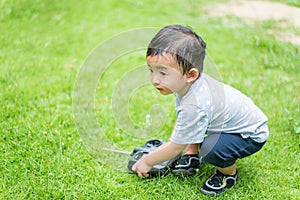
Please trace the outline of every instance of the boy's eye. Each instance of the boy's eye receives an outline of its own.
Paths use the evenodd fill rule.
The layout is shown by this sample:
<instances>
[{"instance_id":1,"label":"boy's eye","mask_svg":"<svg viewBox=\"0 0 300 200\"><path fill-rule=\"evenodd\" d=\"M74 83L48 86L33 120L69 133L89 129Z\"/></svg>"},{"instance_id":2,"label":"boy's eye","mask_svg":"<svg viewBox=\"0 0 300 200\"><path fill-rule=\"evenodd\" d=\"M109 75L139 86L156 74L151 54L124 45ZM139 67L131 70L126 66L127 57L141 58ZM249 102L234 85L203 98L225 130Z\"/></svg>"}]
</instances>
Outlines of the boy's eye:
<instances>
[{"instance_id":1,"label":"boy's eye","mask_svg":"<svg viewBox=\"0 0 300 200\"><path fill-rule=\"evenodd\" d=\"M164 76L166 75L166 73L161 71L160 74Z\"/></svg>"},{"instance_id":2,"label":"boy's eye","mask_svg":"<svg viewBox=\"0 0 300 200\"><path fill-rule=\"evenodd\" d=\"M152 74L153 73L153 69L149 68L149 70Z\"/></svg>"}]
</instances>

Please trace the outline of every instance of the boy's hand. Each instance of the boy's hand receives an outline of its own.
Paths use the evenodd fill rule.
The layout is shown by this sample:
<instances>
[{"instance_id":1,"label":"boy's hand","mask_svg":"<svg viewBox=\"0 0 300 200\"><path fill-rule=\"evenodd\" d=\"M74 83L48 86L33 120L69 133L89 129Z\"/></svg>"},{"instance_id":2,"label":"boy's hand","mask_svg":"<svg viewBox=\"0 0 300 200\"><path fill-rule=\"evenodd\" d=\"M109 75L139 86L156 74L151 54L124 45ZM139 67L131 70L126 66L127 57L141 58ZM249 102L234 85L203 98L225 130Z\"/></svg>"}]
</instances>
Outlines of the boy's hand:
<instances>
[{"instance_id":1,"label":"boy's hand","mask_svg":"<svg viewBox=\"0 0 300 200\"><path fill-rule=\"evenodd\" d=\"M150 173L153 167L159 164L174 158L180 155L180 153L184 150L187 145L177 144L171 142L167 142L148 154L144 154L131 168L132 171L136 172L139 177L145 178L150 176Z\"/></svg>"},{"instance_id":2,"label":"boy's hand","mask_svg":"<svg viewBox=\"0 0 300 200\"><path fill-rule=\"evenodd\" d=\"M145 178L149 176L149 173L147 173L151 170L152 166L148 164L147 163L144 155L143 157L136 162L132 167L132 170L137 172L137 175L140 177Z\"/></svg>"}]
</instances>

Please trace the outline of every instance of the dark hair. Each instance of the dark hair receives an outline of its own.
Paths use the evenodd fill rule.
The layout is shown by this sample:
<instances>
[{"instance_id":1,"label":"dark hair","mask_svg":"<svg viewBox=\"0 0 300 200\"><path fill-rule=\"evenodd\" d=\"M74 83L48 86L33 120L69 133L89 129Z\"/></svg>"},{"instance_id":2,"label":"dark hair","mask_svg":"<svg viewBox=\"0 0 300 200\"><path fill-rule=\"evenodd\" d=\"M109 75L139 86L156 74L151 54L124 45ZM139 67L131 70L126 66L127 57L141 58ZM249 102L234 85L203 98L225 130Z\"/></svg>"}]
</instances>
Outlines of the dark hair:
<instances>
[{"instance_id":1,"label":"dark hair","mask_svg":"<svg viewBox=\"0 0 300 200\"><path fill-rule=\"evenodd\" d=\"M192 68L197 68L201 74L203 70L203 63L205 56L205 52L206 44L199 35L196 34L190 27L186 27L179 25L171 25L163 28L155 35L148 46L146 57L151 56L162 55L163 53L167 53L172 55L182 69L182 73L185 74Z\"/></svg>"}]
</instances>

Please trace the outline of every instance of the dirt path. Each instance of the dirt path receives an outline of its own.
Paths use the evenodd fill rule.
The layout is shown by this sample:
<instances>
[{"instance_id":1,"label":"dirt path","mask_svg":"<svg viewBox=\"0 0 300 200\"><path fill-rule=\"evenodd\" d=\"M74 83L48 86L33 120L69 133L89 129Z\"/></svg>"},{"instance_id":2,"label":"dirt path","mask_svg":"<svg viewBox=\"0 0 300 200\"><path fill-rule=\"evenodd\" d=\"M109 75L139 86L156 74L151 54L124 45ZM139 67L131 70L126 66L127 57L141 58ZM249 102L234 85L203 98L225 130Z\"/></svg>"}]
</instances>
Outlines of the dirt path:
<instances>
[{"instance_id":1,"label":"dirt path","mask_svg":"<svg viewBox=\"0 0 300 200\"><path fill-rule=\"evenodd\" d=\"M277 20L281 23L285 22L295 27L300 28L300 8L298 8L281 3L276 2L260 1L249 1L242 0L244 1L230 1L227 3L222 3L214 5L209 11L208 14L211 16L217 16L219 17L229 15L234 15L238 17L242 18L246 20ZM273 32L274 36L278 39L283 41L290 42L297 45L300 45L300 37L294 33L279 33Z\"/></svg>"}]
</instances>

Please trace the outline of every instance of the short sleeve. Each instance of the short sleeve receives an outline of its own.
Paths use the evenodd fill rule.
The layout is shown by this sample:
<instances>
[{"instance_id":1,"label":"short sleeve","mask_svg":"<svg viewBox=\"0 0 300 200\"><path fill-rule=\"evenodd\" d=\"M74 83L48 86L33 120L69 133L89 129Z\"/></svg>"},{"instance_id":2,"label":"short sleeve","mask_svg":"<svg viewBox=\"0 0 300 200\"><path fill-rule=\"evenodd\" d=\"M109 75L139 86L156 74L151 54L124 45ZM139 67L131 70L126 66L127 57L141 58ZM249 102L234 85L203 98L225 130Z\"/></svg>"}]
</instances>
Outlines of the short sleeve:
<instances>
[{"instance_id":1,"label":"short sleeve","mask_svg":"<svg viewBox=\"0 0 300 200\"><path fill-rule=\"evenodd\" d=\"M204 135L207 129L209 121L206 112L194 105L185 105L177 110L177 120L171 137L171 141L178 144L187 144L200 143L204 140Z\"/></svg>"}]
</instances>

